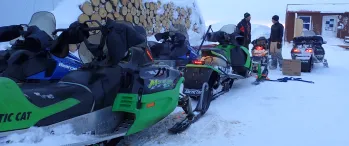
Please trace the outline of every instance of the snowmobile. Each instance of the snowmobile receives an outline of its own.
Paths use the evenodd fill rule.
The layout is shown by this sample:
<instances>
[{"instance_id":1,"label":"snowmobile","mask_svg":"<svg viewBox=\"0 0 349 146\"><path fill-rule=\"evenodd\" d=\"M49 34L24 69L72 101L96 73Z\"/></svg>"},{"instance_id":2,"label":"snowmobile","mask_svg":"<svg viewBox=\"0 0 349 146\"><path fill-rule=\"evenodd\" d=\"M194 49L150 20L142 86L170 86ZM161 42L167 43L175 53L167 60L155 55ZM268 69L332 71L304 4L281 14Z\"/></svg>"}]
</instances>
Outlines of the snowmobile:
<instances>
[{"instance_id":1,"label":"snowmobile","mask_svg":"<svg viewBox=\"0 0 349 146\"><path fill-rule=\"evenodd\" d=\"M211 42L220 42L217 46L213 48L200 48L201 58L197 60L195 60L190 64L186 65L184 72L185 81L184 86L184 93L194 98L194 99L200 96L204 91L200 89L202 84L208 84L208 88L211 99L213 100L224 93L229 91L233 84L236 79L243 79L249 77L252 66L249 50L241 45L241 41L237 41L243 37L235 33L235 25L230 24L223 26L218 32L214 32L210 25L201 44L202 45L206 39Z\"/></svg>"},{"instance_id":2,"label":"snowmobile","mask_svg":"<svg viewBox=\"0 0 349 146\"><path fill-rule=\"evenodd\" d=\"M76 135L85 134L89 134L95 137L93 140L76 143L69 145L79 145L106 144L120 137L130 135L141 131L155 124L173 112L177 106L182 107L187 115L186 118L169 129L170 133L180 133L197 120L208 110L210 101L208 99L207 92L201 95L200 100L194 109L191 104L189 97L182 93L183 89L184 78L179 71L161 66L158 67L153 65L153 58L150 54L150 50L143 46L132 44L132 39L138 38L130 23L108 19L104 26L86 28L85 31L90 31L101 30L100 44L96 44L100 50L99 56L93 56L95 53L88 52L91 48L86 44L81 47L79 51L79 55L90 54L83 57L85 61L92 60L91 62L85 62L85 67L79 69L71 72L66 75L58 82L44 85L36 83L26 84L19 86L13 81L7 78L0 78L0 138L0 142L12 142L6 137L11 134L26 132L29 127L36 126L44 128L44 130L54 134L54 127L65 125L70 125ZM110 53L115 53L116 49L126 50L129 48L122 60L113 66L116 57ZM118 32L121 28L126 34ZM205 83L202 87L205 89L208 87ZM134 47L127 47L123 44L131 45ZM82 44L89 41L87 38Z\"/></svg>"},{"instance_id":3,"label":"snowmobile","mask_svg":"<svg viewBox=\"0 0 349 146\"><path fill-rule=\"evenodd\" d=\"M252 72L257 74L257 80L252 84L259 84L261 80L267 79L268 75L269 54L268 47L269 49L269 44L267 39L264 37L259 37L251 42L251 43L253 46L252 51L251 49L252 57Z\"/></svg>"},{"instance_id":4,"label":"snowmobile","mask_svg":"<svg viewBox=\"0 0 349 146\"><path fill-rule=\"evenodd\" d=\"M183 34L176 32L168 31L170 32L159 33L155 34L155 37L157 41L161 41L163 42L159 43L153 41L149 41L148 43L153 55L156 62L163 63L178 69L181 70L189 63L196 59L197 59L198 55L197 51L192 47L189 44L186 40L186 38Z\"/></svg>"},{"instance_id":5,"label":"snowmobile","mask_svg":"<svg viewBox=\"0 0 349 146\"><path fill-rule=\"evenodd\" d=\"M33 14L30 21L28 25L24 24L22 25L24 29L20 37L10 41L12 45L10 49L2 51L1 63L0 70L1 76L5 77L9 77L16 80L16 82L42 82L44 81L53 82L57 81L62 78L65 74L82 66L81 60L76 56L71 53L64 58L57 57L50 52L50 46L52 42L57 36L54 34L52 34L56 27L56 23L54 15L52 13L45 11L41 11ZM25 42L27 37L22 34L26 34L30 26L35 26L38 28L28 36L36 35L41 37L42 40L44 38L49 41L45 43L40 41L41 45L35 45L35 49L29 49ZM23 72L19 72L20 69Z\"/></svg>"},{"instance_id":6,"label":"snowmobile","mask_svg":"<svg viewBox=\"0 0 349 146\"><path fill-rule=\"evenodd\" d=\"M292 42L293 42L293 48L291 51L291 56L293 60L297 60L296 59L301 61L301 71L304 72L311 72L311 71L313 67L314 63L321 63L326 67L328 67L328 63L326 58L325 60L325 50L322 46L322 44L326 44L326 43L321 36L313 35L315 36L303 36L295 37Z\"/></svg>"}]
</instances>

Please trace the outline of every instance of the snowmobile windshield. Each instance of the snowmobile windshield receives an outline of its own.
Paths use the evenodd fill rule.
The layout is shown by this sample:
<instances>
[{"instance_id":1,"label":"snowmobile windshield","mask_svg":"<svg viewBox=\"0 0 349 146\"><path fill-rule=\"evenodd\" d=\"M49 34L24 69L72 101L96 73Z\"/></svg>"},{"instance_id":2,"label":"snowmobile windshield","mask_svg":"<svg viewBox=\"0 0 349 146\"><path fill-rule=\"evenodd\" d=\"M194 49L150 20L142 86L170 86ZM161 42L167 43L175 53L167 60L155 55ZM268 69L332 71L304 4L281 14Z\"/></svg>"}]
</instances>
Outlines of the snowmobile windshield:
<instances>
[{"instance_id":1,"label":"snowmobile windshield","mask_svg":"<svg viewBox=\"0 0 349 146\"><path fill-rule=\"evenodd\" d=\"M29 23L28 22L28 26L37 26L40 30L44 31L53 39L52 33L56 28L56 22L55 17L51 12L45 11L41 11L33 14ZM19 39L23 40L23 36L19 37L10 41L10 44L12 45L16 44L14 43ZM24 30L27 30L27 28L24 28Z\"/></svg>"},{"instance_id":2,"label":"snowmobile windshield","mask_svg":"<svg viewBox=\"0 0 349 146\"><path fill-rule=\"evenodd\" d=\"M84 64L89 63L91 63L96 56L99 52L98 48L102 34L100 31L99 33L91 35L90 35L88 39L80 44L78 48L78 53L80 58ZM106 44L103 49L103 52L106 53L107 51Z\"/></svg>"},{"instance_id":3,"label":"snowmobile windshield","mask_svg":"<svg viewBox=\"0 0 349 146\"><path fill-rule=\"evenodd\" d=\"M224 25L219 31L222 31L226 33L231 34L235 32L236 32L236 25L232 24L226 24L228 25Z\"/></svg>"},{"instance_id":4,"label":"snowmobile windshield","mask_svg":"<svg viewBox=\"0 0 349 146\"><path fill-rule=\"evenodd\" d=\"M313 31L309 31L307 30L302 32L302 36L316 36L316 33Z\"/></svg>"},{"instance_id":5,"label":"snowmobile windshield","mask_svg":"<svg viewBox=\"0 0 349 146\"><path fill-rule=\"evenodd\" d=\"M45 11L41 11L33 14L30 21L28 25L31 26L37 26L40 30L44 31L53 39L52 33L56 28L56 21L55 17L51 12Z\"/></svg>"}]
</instances>

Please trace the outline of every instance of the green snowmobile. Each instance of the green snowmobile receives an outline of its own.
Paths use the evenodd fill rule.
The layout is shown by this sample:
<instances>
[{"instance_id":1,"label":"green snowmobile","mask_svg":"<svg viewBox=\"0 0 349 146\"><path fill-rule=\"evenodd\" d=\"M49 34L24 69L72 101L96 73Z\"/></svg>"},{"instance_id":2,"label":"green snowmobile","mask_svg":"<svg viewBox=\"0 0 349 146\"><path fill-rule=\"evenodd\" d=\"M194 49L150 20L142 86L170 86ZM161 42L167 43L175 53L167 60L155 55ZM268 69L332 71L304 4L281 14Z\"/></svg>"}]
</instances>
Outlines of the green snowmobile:
<instances>
[{"instance_id":1,"label":"green snowmobile","mask_svg":"<svg viewBox=\"0 0 349 146\"><path fill-rule=\"evenodd\" d=\"M44 128L44 130L54 134L55 127L67 124L73 127L74 134L91 134L95 136L94 140L71 144L76 145L109 144L107 143L118 141L120 137L130 135L141 131L155 124L173 112L177 106L182 107L187 114L186 118L172 127L169 131L173 133L178 133L183 131L204 114L208 110L210 101L207 95L202 94L197 106L193 110L189 97L182 93L183 88L184 78L178 70L171 69L165 66L154 66L151 54L144 43L130 47L124 47L126 56L117 64L112 65L115 60L115 56L110 55L117 49L122 49L123 44L128 44L130 40L136 38L139 34L131 23L115 21L108 19L105 26L84 29L84 31L101 30L99 34L91 36L80 45L79 54L86 65L80 69L69 73L57 83L44 84L32 83L27 83L20 85L7 78L0 78L0 144L11 142L11 139L7 139L9 135L13 134L24 133L31 127L35 126ZM66 53L69 50L63 50L62 54ZM96 40L101 43L95 45Z\"/></svg>"},{"instance_id":2,"label":"green snowmobile","mask_svg":"<svg viewBox=\"0 0 349 146\"><path fill-rule=\"evenodd\" d=\"M223 26L219 31L215 32L214 33L210 25L207 31L200 47L201 57L200 59L196 60L191 64L186 65L186 68L184 72L185 81L184 84L184 93L192 97L198 97L204 92L200 89L202 84L207 83L210 91L210 96L212 100L216 98L226 92L229 91L233 84L235 79L243 79L249 77L250 75L252 64L250 56L249 50L241 45L242 36L238 35L235 31L236 26L232 24ZM211 48L202 48L202 45L206 39L210 42L218 42L219 44ZM214 90L218 90L219 92L214 93Z\"/></svg>"}]
</instances>

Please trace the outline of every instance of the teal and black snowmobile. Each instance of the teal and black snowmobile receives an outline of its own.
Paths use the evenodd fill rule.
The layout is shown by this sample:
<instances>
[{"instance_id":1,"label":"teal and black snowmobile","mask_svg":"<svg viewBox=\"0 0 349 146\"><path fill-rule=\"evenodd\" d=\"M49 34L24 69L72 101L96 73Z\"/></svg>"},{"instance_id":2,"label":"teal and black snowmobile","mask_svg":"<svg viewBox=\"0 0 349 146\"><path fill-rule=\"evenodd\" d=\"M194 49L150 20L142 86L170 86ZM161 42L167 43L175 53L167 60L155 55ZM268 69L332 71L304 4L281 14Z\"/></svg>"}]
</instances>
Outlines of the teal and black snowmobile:
<instances>
[{"instance_id":1,"label":"teal and black snowmobile","mask_svg":"<svg viewBox=\"0 0 349 146\"><path fill-rule=\"evenodd\" d=\"M201 86L207 84L209 92L212 100L224 93L230 90L233 84L236 79L243 79L249 77L250 75L252 64L250 56L249 50L240 44L242 36L241 36L234 32L236 27L233 25L227 25L222 27L219 31L215 32L214 33L210 25L203 40L201 46L206 39L210 42L216 42L220 43L216 46L211 48L204 48L206 49L200 47L201 57L200 59L196 60L191 64L186 65L186 68L184 72L185 81L184 86L184 93L193 97L198 97L204 92L201 88ZM214 93L214 90L219 92Z\"/></svg>"},{"instance_id":2,"label":"teal and black snowmobile","mask_svg":"<svg viewBox=\"0 0 349 146\"><path fill-rule=\"evenodd\" d=\"M252 72L257 74L256 79L256 81L252 83L256 85L257 85L261 82L267 80L269 80L268 76L269 70L268 71L269 61L269 44L268 40L264 37L262 36L252 41L251 44L253 44L253 47L251 51L252 53Z\"/></svg>"},{"instance_id":3,"label":"teal and black snowmobile","mask_svg":"<svg viewBox=\"0 0 349 146\"><path fill-rule=\"evenodd\" d=\"M182 91L184 87L184 78L178 70L153 65L152 57L149 50L143 45L146 39L136 31L131 23L115 21L108 19L105 26L93 28L82 28L84 32L95 30L101 30L94 39L99 37L101 44L92 44L89 40L91 36L82 43L79 52L80 56L85 55L83 61L87 61L83 67L75 71L70 72L57 83L44 84L32 83L25 83L19 86L13 81L7 78L0 78L0 144L12 141L7 137L12 134L25 132L31 127L35 126L44 128L44 130L54 134L54 128L65 124L69 125L73 128L74 134L91 134L95 136L94 140L71 144L72 145L84 145L99 144L116 141L121 137L139 132L155 124L173 112L177 106L182 107L187 114L186 118L172 127L169 132L177 133L183 131L200 117L208 110L210 102L205 94L201 95L200 101L194 109L192 108L189 97L185 95ZM63 56L68 54L67 46L62 46L63 50L60 53L56 52L58 56ZM99 48L99 53L94 47Z\"/></svg>"}]
</instances>

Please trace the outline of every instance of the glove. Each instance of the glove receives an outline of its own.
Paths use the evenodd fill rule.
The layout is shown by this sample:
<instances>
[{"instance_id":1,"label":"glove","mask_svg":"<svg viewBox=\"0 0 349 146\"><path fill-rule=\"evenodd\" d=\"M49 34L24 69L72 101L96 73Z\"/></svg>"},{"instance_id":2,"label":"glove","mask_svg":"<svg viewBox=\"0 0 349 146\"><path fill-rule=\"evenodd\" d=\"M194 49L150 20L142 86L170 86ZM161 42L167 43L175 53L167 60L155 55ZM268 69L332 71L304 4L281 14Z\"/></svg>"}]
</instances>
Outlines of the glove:
<instances>
[{"instance_id":1,"label":"glove","mask_svg":"<svg viewBox=\"0 0 349 146\"><path fill-rule=\"evenodd\" d=\"M282 45L279 41L277 44L277 49L281 49L282 47Z\"/></svg>"},{"instance_id":2,"label":"glove","mask_svg":"<svg viewBox=\"0 0 349 146\"><path fill-rule=\"evenodd\" d=\"M75 44L80 43L84 41L84 39L89 37L89 33L88 31L84 31L84 29L88 28L88 25L87 24L83 24L76 21L77 22L72 23L69 27L67 31L68 31L69 37L69 44Z\"/></svg>"},{"instance_id":3,"label":"glove","mask_svg":"<svg viewBox=\"0 0 349 146\"><path fill-rule=\"evenodd\" d=\"M19 31L20 32L24 30L24 28L20 25L11 25L10 27L14 30Z\"/></svg>"},{"instance_id":4,"label":"glove","mask_svg":"<svg viewBox=\"0 0 349 146\"><path fill-rule=\"evenodd\" d=\"M36 32L41 31L37 26L33 25L34 26L30 26L26 29L28 30L22 33L22 34L24 38L25 38L32 34ZM23 28L21 25L22 29L23 29Z\"/></svg>"}]
</instances>

